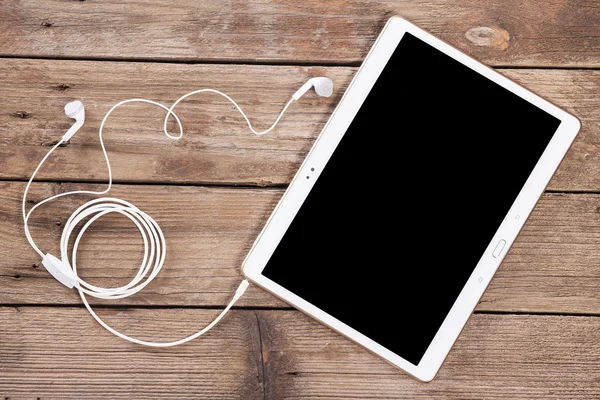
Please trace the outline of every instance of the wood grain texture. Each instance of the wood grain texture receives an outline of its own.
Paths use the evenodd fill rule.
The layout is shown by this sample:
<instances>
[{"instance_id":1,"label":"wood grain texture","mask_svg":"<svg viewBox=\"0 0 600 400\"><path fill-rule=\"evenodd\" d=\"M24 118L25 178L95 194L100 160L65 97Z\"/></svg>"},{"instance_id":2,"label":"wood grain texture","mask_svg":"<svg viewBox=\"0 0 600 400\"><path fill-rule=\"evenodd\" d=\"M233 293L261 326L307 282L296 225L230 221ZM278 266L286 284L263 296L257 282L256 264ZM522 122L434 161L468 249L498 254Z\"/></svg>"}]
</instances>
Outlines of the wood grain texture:
<instances>
[{"instance_id":1,"label":"wood grain texture","mask_svg":"<svg viewBox=\"0 0 600 400\"><path fill-rule=\"evenodd\" d=\"M542 197L500 267L479 305L478 309L482 311L503 311L577 313L597 314L600 308L600 196L596 194L574 194L546 193Z\"/></svg>"},{"instance_id":2,"label":"wood grain texture","mask_svg":"<svg viewBox=\"0 0 600 400\"><path fill-rule=\"evenodd\" d=\"M282 193L283 189L249 189L128 185L117 185L111 194L132 202L157 220L166 235L168 248L165 267L156 279L138 294L114 304L91 299L96 304L195 306L226 305L240 281L240 265ZM495 277L478 307L479 311L572 313L600 314L600 194L549 194L544 195ZM3 222L0 232L0 242L5 244L0 250L0 304L80 304L79 296L56 282L45 270L24 237L19 209L24 183L1 182L0 187L0 218ZM84 238L78 254L78 264L83 278L94 284L108 287L125 284L134 275L142 257L142 245L137 228L126 219L116 217L99 220ZM59 226L84 199L80 196L76 198L66 198L44 208L32 220L32 235L42 250L57 255L62 226ZM255 307L286 307L284 303L252 285L237 305ZM36 184L31 198L38 201L54 193L85 187L97 186L69 184Z\"/></svg>"},{"instance_id":3,"label":"wood grain texture","mask_svg":"<svg viewBox=\"0 0 600 400\"><path fill-rule=\"evenodd\" d=\"M203 61L314 63L357 63L362 61L387 19L393 15L403 16L455 46L487 63L495 65L549 66L600 66L600 6L596 0L547 0L541 8L537 2L476 0L443 1L374 1L370 0L302 1L255 0L242 2L153 0L119 1L1 0L0 5L0 55L24 57L78 57L117 60L124 59Z\"/></svg>"},{"instance_id":4,"label":"wood grain texture","mask_svg":"<svg viewBox=\"0 0 600 400\"><path fill-rule=\"evenodd\" d=\"M278 66L172 65L145 63L121 63L25 60L4 60L0 65L0 90L5 99L0 104L0 179L24 179L29 176L50 145L60 138L72 122L63 113L64 104L73 99L82 99L86 106L86 124L66 148L60 148L40 173L40 179L73 181L78 180L104 181L106 172L96 132L104 115L117 101L133 97L145 97L170 104L181 95L195 88L212 87L223 90L237 100L259 129L269 127L289 97L309 76L328 75L336 83L336 94L330 99L320 98L311 93L293 105L274 131L261 137L250 134L240 115L223 99L214 95L198 96L185 103L177 111L184 122L185 138L174 142L162 134L163 113L159 108L146 105L131 105L112 114L105 130L105 138L116 180L123 182L217 183L268 186L289 183L353 76L355 68L341 68ZM511 78L562 106L582 119L584 128L549 186L555 190L600 190L600 111L597 106L597 94L600 90L600 71L542 70L502 70ZM489 117L495 118L500 109Z\"/></svg>"},{"instance_id":5,"label":"wood grain texture","mask_svg":"<svg viewBox=\"0 0 600 400\"><path fill-rule=\"evenodd\" d=\"M473 315L435 379L430 383L421 383L405 375L398 374L396 369L384 363L377 357L299 312L263 311L258 313L260 321L267 398L278 399L409 399L596 399L600 397L600 318L518 315ZM400 321L390 320L390 329L403 329Z\"/></svg>"},{"instance_id":6,"label":"wood grain texture","mask_svg":"<svg viewBox=\"0 0 600 400\"><path fill-rule=\"evenodd\" d=\"M167 246L165 266L154 281L133 297L113 303L91 298L94 304L169 305L207 306L228 304L241 280L240 265L281 194L281 190L261 189L238 189L166 186L116 185L110 195L128 200L155 218L166 236ZM3 221L0 238L5 244L0 249L0 285L4 290L0 291L0 304L80 304L79 295L54 282L41 263L40 257L30 247L24 235L19 209L24 183L0 182L0 217ZM143 243L138 230L129 219L109 216L97 221L83 239L77 257L80 275L92 284L107 287L115 287L128 283L138 271L143 255ZM70 196L57 201L32 218L30 226L33 238L44 252L60 255L59 245L62 226L72 212L90 197ZM236 305L279 306L284 305L256 287L251 287ZM30 199L38 201L55 193L84 186L71 184L38 184ZM83 185L95 188L100 186Z\"/></svg>"},{"instance_id":7,"label":"wood grain texture","mask_svg":"<svg viewBox=\"0 0 600 400\"><path fill-rule=\"evenodd\" d=\"M586 68L600 68L600 3L596 0L502 1L482 0L383 1L365 0L303 1L251 0L242 2L143 0L122 1L0 0L0 248L0 400L35 399L398 399L600 399L600 197L600 177L600 71ZM72 123L62 112L65 102L80 98L86 105L86 125L65 148L60 148L40 174L41 179L67 183L39 183L33 188L32 203L53 194L77 188L97 189L103 181L107 176L96 133L101 119L115 102L132 97L146 97L169 104L188 91L203 87L219 88L237 100L259 130L270 125L292 93L311 76L328 75L336 83L335 95L327 100L311 94L292 106L275 131L261 138L249 134L241 116L224 99L211 95L192 98L179 108L186 132L182 141L172 142L161 134L163 112L146 104L115 111L104 134L117 182L111 194L129 200L156 218L165 232L168 245L166 266L157 279L136 296L115 303L91 299L99 314L116 329L146 340L176 340L205 326L230 299L240 280L240 263L333 110L386 20L396 13L487 64L504 68L527 67L534 69L502 69L502 73L580 117L584 128L548 188L572 193L545 193L433 383L426 384L415 381L341 336L252 285L231 313L205 337L174 349L149 349L123 342L100 327L80 305L80 298L51 278L25 240L19 211L24 182L50 147ZM142 257L140 233L126 219L109 217L100 220L85 237L78 255L82 277L102 287L128 283ZM45 208L32 221L32 234L43 250L57 254L62 222L88 197L64 198ZM402 325L390 319L390 329L402 330ZM491 110L491 118L503 117L502 110ZM520 313L585 315L536 315Z\"/></svg>"},{"instance_id":8,"label":"wood grain texture","mask_svg":"<svg viewBox=\"0 0 600 400\"><path fill-rule=\"evenodd\" d=\"M264 399L259 330L256 315L252 312L232 311L222 322L200 339L175 348L151 349L131 344L111 335L80 308L0 308L0 395L2 399L16 400L25 399L195 399ZM109 323L129 334L155 340L174 340L192 333L211 321L218 311L214 310L124 310L100 310Z\"/></svg>"},{"instance_id":9,"label":"wood grain texture","mask_svg":"<svg viewBox=\"0 0 600 400\"><path fill-rule=\"evenodd\" d=\"M263 136L256 136L250 132L242 117L226 99L214 94L199 95L184 102L176 111L182 120L186 132L179 142L165 137L162 130L165 113L160 107L144 104L127 105L112 114L103 133L116 181L130 181L236 184L268 185L288 183L323 126L354 70L346 68L190 65L56 61L5 60L0 65L0 76L7 76L0 83L0 91L6 96L0 107L0 179L27 178L52 144L57 142L72 123L64 114L63 107L70 99L82 99L86 108L86 123L66 148L61 148L39 175L40 179L71 180L107 180L107 172L99 144L98 129L104 114L118 101L134 97L146 98L171 104L182 95L194 89L213 88L223 91L239 102L257 129L266 129L271 125L293 93L310 77L327 73L340 88L332 98L328 99L311 94L291 106L275 131Z\"/></svg>"},{"instance_id":10,"label":"wood grain texture","mask_svg":"<svg viewBox=\"0 0 600 400\"><path fill-rule=\"evenodd\" d=\"M80 308L1 307L0 315L0 395L4 398L119 399L123 398L222 399L294 399L298 398L333 399L390 399L395 398L462 399L595 399L600 393L600 319L588 317L493 315L474 315L434 381L426 385L407 376L343 337L296 311L267 311L235 310L206 336L183 346L170 349L146 349L115 338L99 326ZM175 338L210 320L216 310L143 310L105 309L100 312L111 323L131 334L147 337Z\"/></svg>"}]
</instances>

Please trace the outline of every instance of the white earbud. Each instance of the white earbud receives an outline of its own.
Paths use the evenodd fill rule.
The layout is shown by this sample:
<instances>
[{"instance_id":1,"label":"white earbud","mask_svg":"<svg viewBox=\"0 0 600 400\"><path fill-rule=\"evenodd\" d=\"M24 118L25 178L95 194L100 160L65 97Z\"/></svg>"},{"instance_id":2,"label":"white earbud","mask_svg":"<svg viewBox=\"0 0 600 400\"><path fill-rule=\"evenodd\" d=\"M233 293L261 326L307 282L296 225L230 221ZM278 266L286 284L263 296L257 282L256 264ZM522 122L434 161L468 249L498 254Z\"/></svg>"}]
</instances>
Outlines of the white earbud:
<instances>
[{"instance_id":1,"label":"white earbud","mask_svg":"<svg viewBox=\"0 0 600 400\"><path fill-rule=\"evenodd\" d=\"M315 92L320 96L325 97L329 97L333 92L333 82L329 78L325 77L316 77L308 80L292 97L295 100L297 100L305 94L311 87L315 87Z\"/></svg>"},{"instance_id":2,"label":"white earbud","mask_svg":"<svg viewBox=\"0 0 600 400\"><path fill-rule=\"evenodd\" d=\"M85 111L83 103L77 100L66 104L64 109L67 116L73 119L75 119L75 123L67 132L62 138L63 141L68 141L83 125L85 121Z\"/></svg>"}]
</instances>

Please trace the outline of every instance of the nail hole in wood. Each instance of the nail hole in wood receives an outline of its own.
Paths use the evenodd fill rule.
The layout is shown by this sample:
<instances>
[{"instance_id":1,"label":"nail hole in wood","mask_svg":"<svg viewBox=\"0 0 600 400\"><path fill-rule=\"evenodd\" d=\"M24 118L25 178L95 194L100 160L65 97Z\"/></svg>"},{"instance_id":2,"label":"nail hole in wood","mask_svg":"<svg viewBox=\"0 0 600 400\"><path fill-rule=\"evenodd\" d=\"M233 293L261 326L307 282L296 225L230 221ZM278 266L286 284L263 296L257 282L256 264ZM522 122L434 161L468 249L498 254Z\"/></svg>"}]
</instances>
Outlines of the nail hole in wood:
<instances>
[{"instance_id":1,"label":"nail hole in wood","mask_svg":"<svg viewBox=\"0 0 600 400\"><path fill-rule=\"evenodd\" d=\"M67 84L64 83L59 85L53 86L54 89L58 91L65 91L71 88L72 87L68 84Z\"/></svg>"},{"instance_id":2,"label":"nail hole in wood","mask_svg":"<svg viewBox=\"0 0 600 400\"><path fill-rule=\"evenodd\" d=\"M47 147L52 147L56 145L59 141L60 140L55 140L50 142L44 143L43 143L40 145ZM58 146L60 147L64 147L68 146L69 142L63 142Z\"/></svg>"},{"instance_id":3,"label":"nail hole in wood","mask_svg":"<svg viewBox=\"0 0 600 400\"><path fill-rule=\"evenodd\" d=\"M11 116L16 118L27 119L31 117L31 113L24 111L18 111L10 114Z\"/></svg>"}]
</instances>

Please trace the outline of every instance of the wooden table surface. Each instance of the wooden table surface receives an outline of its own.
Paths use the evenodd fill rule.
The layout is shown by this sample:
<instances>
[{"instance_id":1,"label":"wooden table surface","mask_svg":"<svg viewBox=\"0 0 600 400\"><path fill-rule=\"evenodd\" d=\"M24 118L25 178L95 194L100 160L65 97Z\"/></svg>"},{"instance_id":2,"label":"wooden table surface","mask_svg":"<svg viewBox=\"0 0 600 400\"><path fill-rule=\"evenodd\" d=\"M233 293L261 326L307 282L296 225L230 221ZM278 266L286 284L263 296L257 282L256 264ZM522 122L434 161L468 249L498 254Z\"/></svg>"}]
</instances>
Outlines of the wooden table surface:
<instances>
[{"instance_id":1,"label":"wooden table surface","mask_svg":"<svg viewBox=\"0 0 600 400\"><path fill-rule=\"evenodd\" d=\"M0 399L265 399L399 399L599 399L600 393L600 3L596 0L509 0L351 1L347 0L145 1L0 0L0 309ZM210 95L195 97L179 108L186 134L178 143L166 139L161 132L163 113L156 108L138 104L115 112L104 134L117 184L111 195L129 200L156 218L168 240L167 264L156 280L139 294L118 302L93 301L100 315L116 328L145 339L175 339L201 328L228 302L240 280L240 264L388 17L401 15L580 117L582 130L436 378L428 384L418 382L258 288L252 286L231 313L204 338L171 349L148 349L119 340L103 329L86 313L76 292L67 290L48 274L24 237L19 207L26 181L41 158L72 124L62 111L69 100L82 99L86 108L86 125L68 145L58 149L32 189L31 204L53 194L76 188L104 188L107 174L96 133L101 119L112 104L129 97L144 97L167 103L196 88L216 87L236 99L258 127L268 127L290 95L310 76L327 75L337 84L334 97L327 99L309 95L293 106L272 133L259 137L249 134L242 118L221 98ZM83 277L100 286L128 283L141 258L141 243L136 228L119 218L107 218L94 225L78 253ZM46 205L32 221L32 233L43 250L57 254L62 222L87 197L77 196ZM386 191L390 188L369 186L367 181L360 190ZM416 195L396 181L406 197Z\"/></svg>"}]
</instances>

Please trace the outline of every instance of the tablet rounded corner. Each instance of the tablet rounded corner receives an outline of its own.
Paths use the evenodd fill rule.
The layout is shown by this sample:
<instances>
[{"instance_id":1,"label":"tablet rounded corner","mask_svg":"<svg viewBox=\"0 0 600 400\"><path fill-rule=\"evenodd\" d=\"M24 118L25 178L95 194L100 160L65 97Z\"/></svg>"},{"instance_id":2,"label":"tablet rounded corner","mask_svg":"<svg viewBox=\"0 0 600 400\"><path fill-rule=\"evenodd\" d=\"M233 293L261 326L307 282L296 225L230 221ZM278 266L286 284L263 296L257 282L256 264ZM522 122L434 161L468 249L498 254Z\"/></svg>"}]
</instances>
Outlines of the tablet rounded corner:
<instances>
[{"instance_id":1,"label":"tablet rounded corner","mask_svg":"<svg viewBox=\"0 0 600 400\"><path fill-rule=\"evenodd\" d=\"M252 279L251 277L251 273L246 261L246 260L241 264L240 269L241 275L246 279Z\"/></svg>"},{"instance_id":2,"label":"tablet rounded corner","mask_svg":"<svg viewBox=\"0 0 600 400\"><path fill-rule=\"evenodd\" d=\"M438 372L439 372L439 368L428 370L424 373L420 373L417 375L412 375L414 378L423 383L429 383L436 377Z\"/></svg>"},{"instance_id":3,"label":"tablet rounded corner","mask_svg":"<svg viewBox=\"0 0 600 400\"><path fill-rule=\"evenodd\" d=\"M254 284L258 284L258 280L260 279L261 271L256 268L253 268L252 264L249 261L249 257L251 253L249 253L248 257L245 259L240 268L242 277L248 280Z\"/></svg>"},{"instance_id":4,"label":"tablet rounded corner","mask_svg":"<svg viewBox=\"0 0 600 400\"><path fill-rule=\"evenodd\" d=\"M582 122L580 118L572 114L569 114L570 118L571 116L571 121L570 123L572 126L574 130L574 136L576 136L581 130L582 126Z\"/></svg>"},{"instance_id":5,"label":"tablet rounded corner","mask_svg":"<svg viewBox=\"0 0 600 400\"><path fill-rule=\"evenodd\" d=\"M399 15L393 15L387 20L386 25L392 23L397 20L404 22L409 22L408 20Z\"/></svg>"},{"instance_id":6,"label":"tablet rounded corner","mask_svg":"<svg viewBox=\"0 0 600 400\"><path fill-rule=\"evenodd\" d=\"M568 138L570 147L580 132L582 127L582 123L580 119L576 116L564 110L560 109L565 114L561 117L562 123L559 128L560 132Z\"/></svg>"},{"instance_id":7,"label":"tablet rounded corner","mask_svg":"<svg viewBox=\"0 0 600 400\"><path fill-rule=\"evenodd\" d=\"M399 25L405 27L412 25L411 22L399 15L392 15L387 21L381 33L383 34L383 33L386 29L392 25L398 24Z\"/></svg>"}]
</instances>

